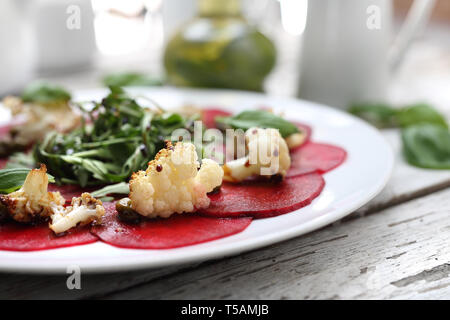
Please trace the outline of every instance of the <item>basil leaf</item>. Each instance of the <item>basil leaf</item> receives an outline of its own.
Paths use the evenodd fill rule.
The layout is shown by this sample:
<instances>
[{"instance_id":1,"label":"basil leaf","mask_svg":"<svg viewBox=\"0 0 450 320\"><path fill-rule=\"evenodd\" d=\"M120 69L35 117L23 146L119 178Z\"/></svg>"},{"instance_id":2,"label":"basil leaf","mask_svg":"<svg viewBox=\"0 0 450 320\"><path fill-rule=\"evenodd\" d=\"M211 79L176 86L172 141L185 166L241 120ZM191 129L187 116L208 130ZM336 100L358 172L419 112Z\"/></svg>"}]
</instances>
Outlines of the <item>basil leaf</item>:
<instances>
[{"instance_id":1,"label":"basil leaf","mask_svg":"<svg viewBox=\"0 0 450 320\"><path fill-rule=\"evenodd\" d=\"M431 106L427 104L418 104L402 107L404 108L397 109L385 104L362 104L351 106L348 111L357 116L364 119L379 128L398 127L407 127L412 125L428 123L438 125L448 129L448 127L446 120L440 113Z\"/></svg>"},{"instance_id":2,"label":"basil leaf","mask_svg":"<svg viewBox=\"0 0 450 320\"><path fill-rule=\"evenodd\" d=\"M440 126L444 128L448 128L446 120L441 114L428 104L415 104L417 105L408 106L403 108L399 110L396 116L398 124L402 127L406 127L412 125L428 123Z\"/></svg>"},{"instance_id":3,"label":"basil leaf","mask_svg":"<svg viewBox=\"0 0 450 320\"><path fill-rule=\"evenodd\" d=\"M0 170L0 193L7 194L13 192L22 187L27 176L31 169L21 168L13 168L11 169L4 169ZM49 182L53 183L55 182L54 178L48 174Z\"/></svg>"},{"instance_id":4,"label":"basil leaf","mask_svg":"<svg viewBox=\"0 0 450 320\"><path fill-rule=\"evenodd\" d=\"M224 125L236 129L246 130L252 127L269 128L274 128L279 130L280 134L284 137L288 136L299 131L298 127L292 123L270 112L263 110L253 110L251 111L244 111L234 116L228 117L216 117L216 123Z\"/></svg>"},{"instance_id":5,"label":"basil leaf","mask_svg":"<svg viewBox=\"0 0 450 320\"><path fill-rule=\"evenodd\" d=\"M424 124L418 125L410 126L402 130L403 152L406 159L410 164L423 168L440 169L450 169L450 132L445 128L439 125Z\"/></svg>"},{"instance_id":6,"label":"basil leaf","mask_svg":"<svg viewBox=\"0 0 450 320\"><path fill-rule=\"evenodd\" d=\"M102 82L106 86L120 86L118 87L127 86L157 86L162 85L162 81L155 77L149 75L136 72L123 72L121 73L116 73L110 74L104 77Z\"/></svg>"},{"instance_id":7,"label":"basil leaf","mask_svg":"<svg viewBox=\"0 0 450 320\"><path fill-rule=\"evenodd\" d=\"M384 128L393 127L397 125L397 120L396 118L397 114L397 110L387 105L383 104L358 104L350 107L348 111L353 114L365 120L379 128Z\"/></svg>"},{"instance_id":8,"label":"basil leaf","mask_svg":"<svg viewBox=\"0 0 450 320\"><path fill-rule=\"evenodd\" d=\"M128 183L124 182L119 183L107 186L101 189L95 191L90 194L94 197L104 197L111 194L129 194L129 192L130 192Z\"/></svg>"},{"instance_id":9,"label":"basil leaf","mask_svg":"<svg viewBox=\"0 0 450 320\"><path fill-rule=\"evenodd\" d=\"M26 87L23 92L21 97L24 102L32 102L44 104L59 102L68 102L71 98L70 93L66 91L63 87L43 82L36 82Z\"/></svg>"}]
</instances>

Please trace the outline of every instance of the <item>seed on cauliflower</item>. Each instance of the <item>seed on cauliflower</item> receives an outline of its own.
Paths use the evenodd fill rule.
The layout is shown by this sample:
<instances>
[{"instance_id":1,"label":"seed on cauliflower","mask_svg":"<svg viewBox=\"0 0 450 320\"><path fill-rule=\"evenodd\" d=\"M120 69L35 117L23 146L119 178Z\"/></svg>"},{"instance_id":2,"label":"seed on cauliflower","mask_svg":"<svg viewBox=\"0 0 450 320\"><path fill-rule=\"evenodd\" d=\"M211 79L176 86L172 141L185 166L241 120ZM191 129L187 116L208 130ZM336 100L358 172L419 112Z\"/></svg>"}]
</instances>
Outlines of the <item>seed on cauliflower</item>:
<instances>
[{"instance_id":1,"label":"seed on cauliflower","mask_svg":"<svg viewBox=\"0 0 450 320\"><path fill-rule=\"evenodd\" d=\"M193 212L197 209L209 207L210 201L206 194L222 184L223 170L215 161L208 159L202 159L202 165L198 171L199 164L195 147L192 143L187 143L179 142L174 146L168 141L166 148L159 151L154 160L150 162L146 171L141 171L134 173L130 181L130 192L131 208L143 216L151 218L160 217L166 218L170 216L174 213Z\"/></svg>"},{"instance_id":2,"label":"seed on cauliflower","mask_svg":"<svg viewBox=\"0 0 450 320\"><path fill-rule=\"evenodd\" d=\"M52 223L48 226L56 233L62 233L78 225L85 225L94 222L99 223L106 212L101 201L93 197L88 193L83 193L80 197L72 199L71 205L61 210L55 210L55 213L51 217Z\"/></svg>"},{"instance_id":3,"label":"seed on cauliflower","mask_svg":"<svg viewBox=\"0 0 450 320\"><path fill-rule=\"evenodd\" d=\"M246 156L226 163L223 168L224 172L224 180L232 182L239 182L254 176L265 176L269 178L277 177L284 178L291 164L289 149L285 141L280 134L278 130L269 128L265 129L253 127L247 130L245 136L246 148L248 152Z\"/></svg>"},{"instance_id":4,"label":"seed on cauliflower","mask_svg":"<svg viewBox=\"0 0 450 320\"><path fill-rule=\"evenodd\" d=\"M32 169L28 175L22 187L18 190L7 195L0 195L0 201L11 218L18 222L26 223L35 222L46 219L53 214L54 210L62 210L65 200L59 192L47 192L48 182L48 178L45 165L41 165L41 169Z\"/></svg>"}]
</instances>

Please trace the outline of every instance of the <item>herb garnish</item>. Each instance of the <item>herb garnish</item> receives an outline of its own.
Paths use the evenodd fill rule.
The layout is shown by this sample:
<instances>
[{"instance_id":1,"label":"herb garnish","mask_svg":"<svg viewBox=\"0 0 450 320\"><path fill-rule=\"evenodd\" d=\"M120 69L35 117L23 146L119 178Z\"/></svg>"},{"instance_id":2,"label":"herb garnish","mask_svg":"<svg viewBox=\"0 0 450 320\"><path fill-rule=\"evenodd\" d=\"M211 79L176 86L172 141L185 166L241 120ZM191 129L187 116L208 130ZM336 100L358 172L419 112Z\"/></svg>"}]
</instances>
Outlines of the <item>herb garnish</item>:
<instances>
[{"instance_id":1,"label":"herb garnish","mask_svg":"<svg viewBox=\"0 0 450 320\"><path fill-rule=\"evenodd\" d=\"M61 134L54 132L48 135L43 142L36 146L34 150L34 155L36 162L46 163L48 172L57 177L57 182L67 184L78 184L83 187L89 185L99 185L123 182L127 180L133 172L146 168L148 162L153 159L157 151L164 147L164 141L170 138L172 131L178 128L191 128L194 119L187 119L178 114L163 111L158 107L156 111L141 106L136 100L132 98L121 88L112 86L110 94L99 103L95 102L93 107L89 112L80 104L81 110L84 114L86 119L80 128L68 134Z\"/></svg>"}]
</instances>

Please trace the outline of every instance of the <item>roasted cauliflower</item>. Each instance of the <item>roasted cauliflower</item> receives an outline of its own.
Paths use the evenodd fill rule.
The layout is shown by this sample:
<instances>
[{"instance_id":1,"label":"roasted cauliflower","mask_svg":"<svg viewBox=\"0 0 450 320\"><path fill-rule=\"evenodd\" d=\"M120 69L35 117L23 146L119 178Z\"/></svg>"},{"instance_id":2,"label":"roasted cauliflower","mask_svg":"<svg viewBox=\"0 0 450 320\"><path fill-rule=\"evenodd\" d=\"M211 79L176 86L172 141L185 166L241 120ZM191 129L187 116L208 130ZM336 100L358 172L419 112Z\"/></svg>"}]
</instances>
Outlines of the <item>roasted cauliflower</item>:
<instances>
[{"instance_id":1,"label":"roasted cauliflower","mask_svg":"<svg viewBox=\"0 0 450 320\"><path fill-rule=\"evenodd\" d=\"M78 198L74 197L70 206L64 208L65 200L59 192L48 192L48 178L45 165L41 165L41 169L34 169L30 171L21 189L7 195L0 195L1 211L1 215L10 217L14 220L21 223L30 223L51 220L50 228L56 233L62 233L79 224L84 225L94 221L100 221L105 212L104 208L101 201L94 198L88 193L84 193Z\"/></svg>"},{"instance_id":2,"label":"roasted cauliflower","mask_svg":"<svg viewBox=\"0 0 450 320\"><path fill-rule=\"evenodd\" d=\"M33 102L24 102L20 97L8 96L2 100L3 105L11 111L12 116L21 119L22 124L12 129L11 136L7 142L11 144L27 146L36 141L42 140L49 131L69 132L80 125L82 116L74 112L70 106L68 101L63 101L49 105L45 105Z\"/></svg>"},{"instance_id":3,"label":"roasted cauliflower","mask_svg":"<svg viewBox=\"0 0 450 320\"><path fill-rule=\"evenodd\" d=\"M291 164L289 149L285 141L281 136L278 130L269 128L265 129L253 127L247 130L245 134L245 139L247 154L245 157L239 158L225 163L223 167L224 173L224 180L232 182L239 182L254 176L264 176L270 178L276 177L280 178L284 178Z\"/></svg>"},{"instance_id":4,"label":"roasted cauliflower","mask_svg":"<svg viewBox=\"0 0 450 320\"><path fill-rule=\"evenodd\" d=\"M200 169L195 146L191 143L187 143L179 142L174 146L168 141L166 148L159 151L154 160L150 162L146 171L140 171L133 174L130 183L130 194L131 208L141 215L150 218L161 217L166 218L175 213L192 212L200 208L204 208L209 206L210 201L207 194L222 184L223 170L215 161L207 159L203 159Z\"/></svg>"},{"instance_id":5,"label":"roasted cauliflower","mask_svg":"<svg viewBox=\"0 0 450 320\"><path fill-rule=\"evenodd\" d=\"M72 199L71 205L61 210L56 209L51 217L51 224L48 226L56 233L62 233L78 225L85 225L94 222L99 223L106 212L101 201L93 197L88 193L83 193L80 197Z\"/></svg>"},{"instance_id":6,"label":"roasted cauliflower","mask_svg":"<svg viewBox=\"0 0 450 320\"><path fill-rule=\"evenodd\" d=\"M53 214L57 210L62 210L65 200L59 192L47 192L48 182L48 178L45 165L41 165L41 169L32 169L28 175L22 187L18 190L7 195L0 195L0 201L11 218L18 222L25 223L36 222L41 220L45 220Z\"/></svg>"}]
</instances>

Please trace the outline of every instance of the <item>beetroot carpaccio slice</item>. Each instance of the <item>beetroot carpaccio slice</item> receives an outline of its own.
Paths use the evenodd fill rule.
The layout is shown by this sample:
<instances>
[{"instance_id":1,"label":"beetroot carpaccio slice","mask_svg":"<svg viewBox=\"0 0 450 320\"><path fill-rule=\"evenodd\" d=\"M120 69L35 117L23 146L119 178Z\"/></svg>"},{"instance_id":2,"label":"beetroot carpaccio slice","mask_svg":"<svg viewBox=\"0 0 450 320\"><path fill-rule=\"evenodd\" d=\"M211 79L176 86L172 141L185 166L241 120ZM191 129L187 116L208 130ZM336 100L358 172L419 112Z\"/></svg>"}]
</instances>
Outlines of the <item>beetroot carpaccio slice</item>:
<instances>
[{"instance_id":1,"label":"beetroot carpaccio slice","mask_svg":"<svg viewBox=\"0 0 450 320\"><path fill-rule=\"evenodd\" d=\"M251 222L252 218L211 218L188 213L180 215L176 214L166 219L160 219L148 220L135 224L124 223L118 220L117 214L114 203L105 203L106 214L101 225L93 227L91 231L103 241L111 245L124 248L145 249L167 249L192 245L214 240L232 235L243 231Z\"/></svg>"},{"instance_id":2,"label":"beetroot carpaccio slice","mask_svg":"<svg viewBox=\"0 0 450 320\"><path fill-rule=\"evenodd\" d=\"M13 222L8 222L4 224L0 224L0 250L19 251L34 251L81 245L95 242L99 239L95 235L91 234L88 226L74 228L62 235L58 236L54 234L47 224L33 225L23 225Z\"/></svg>"},{"instance_id":3,"label":"beetroot carpaccio slice","mask_svg":"<svg viewBox=\"0 0 450 320\"><path fill-rule=\"evenodd\" d=\"M291 166L287 174L287 177L293 177L313 172L316 172L322 174L327 172L335 168L344 162L347 156L347 154L345 150L339 147L331 145L311 142L308 143L299 148L296 149L291 152Z\"/></svg>"},{"instance_id":4,"label":"beetroot carpaccio slice","mask_svg":"<svg viewBox=\"0 0 450 320\"><path fill-rule=\"evenodd\" d=\"M210 195L211 203L208 208L200 210L201 214L214 217L229 217L250 216L254 218L265 218L279 215L293 211L303 207L311 203L313 199L319 195L324 187L325 182L321 175L316 173L311 173L283 180L281 183L275 185L267 182L252 182L237 184L224 182L219 193Z\"/></svg>"}]
</instances>

